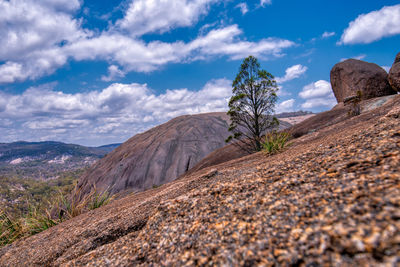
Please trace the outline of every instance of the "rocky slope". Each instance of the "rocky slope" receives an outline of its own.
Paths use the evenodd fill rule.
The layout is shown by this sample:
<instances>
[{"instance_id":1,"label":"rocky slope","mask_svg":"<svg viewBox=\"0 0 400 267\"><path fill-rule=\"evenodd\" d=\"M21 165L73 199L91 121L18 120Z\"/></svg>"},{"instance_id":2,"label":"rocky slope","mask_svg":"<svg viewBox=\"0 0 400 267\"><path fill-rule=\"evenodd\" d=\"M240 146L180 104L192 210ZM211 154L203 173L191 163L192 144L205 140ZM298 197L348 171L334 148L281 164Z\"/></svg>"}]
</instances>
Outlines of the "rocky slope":
<instances>
[{"instance_id":1,"label":"rocky slope","mask_svg":"<svg viewBox=\"0 0 400 267\"><path fill-rule=\"evenodd\" d=\"M294 140L287 150L279 154L267 157L262 152L201 170L154 189L132 195L58 225L46 231L8 246L0 250L0 266L19 266L23 265L44 266L102 266L163 265L168 266L191 265L259 265L264 266L283 265L317 266L321 264L343 266L378 265L397 266L400 261L400 96L396 95L384 102L382 106L369 110L375 104L371 102L361 115L323 126L310 123L316 129ZM310 119L316 119L319 114Z\"/></svg>"},{"instance_id":2,"label":"rocky slope","mask_svg":"<svg viewBox=\"0 0 400 267\"><path fill-rule=\"evenodd\" d=\"M331 110L317 114L301 114L301 112L294 117L278 117L282 121L290 122L294 125L284 130L289 132L296 138L306 134L315 132L321 129L337 124L346 120L349 118L348 114L349 106L345 106L343 103L339 103ZM183 175L194 173L202 169L246 156L249 154L238 147L234 145L227 145L211 153ZM366 112L381 106L392 99L394 95L366 100L362 101L362 112Z\"/></svg>"},{"instance_id":3,"label":"rocky slope","mask_svg":"<svg viewBox=\"0 0 400 267\"><path fill-rule=\"evenodd\" d=\"M225 112L181 116L133 137L94 165L80 178L79 185L84 193L90 193L94 184L98 190L108 190L114 193L121 192L126 190L137 191L157 186L174 180L194 166L211 152L224 146L226 138L230 135L228 131L228 117ZM290 126L290 124L282 121L281 125L282 129Z\"/></svg>"}]
</instances>

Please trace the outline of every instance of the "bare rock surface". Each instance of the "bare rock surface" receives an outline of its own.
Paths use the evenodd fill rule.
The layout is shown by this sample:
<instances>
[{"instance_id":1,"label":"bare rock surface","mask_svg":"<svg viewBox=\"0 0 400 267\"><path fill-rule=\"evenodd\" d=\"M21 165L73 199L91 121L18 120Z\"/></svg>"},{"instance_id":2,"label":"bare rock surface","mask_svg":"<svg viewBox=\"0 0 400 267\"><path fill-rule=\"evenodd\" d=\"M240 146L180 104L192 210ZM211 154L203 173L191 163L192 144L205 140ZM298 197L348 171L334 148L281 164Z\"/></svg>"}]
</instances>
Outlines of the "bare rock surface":
<instances>
[{"instance_id":1,"label":"bare rock surface","mask_svg":"<svg viewBox=\"0 0 400 267\"><path fill-rule=\"evenodd\" d=\"M324 127L298 138L282 153L267 157L261 152L198 171L155 189L131 195L56 226L48 230L0 249L0 266L166 266L203 265L252 266L294 265L307 266L399 266L400 259L400 96L395 96L378 108Z\"/></svg>"},{"instance_id":2,"label":"bare rock surface","mask_svg":"<svg viewBox=\"0 0 400 267\"><path fill-rule=\"evenodd\" d=\"M338 103L343 102L346 98L358 95L356 91L361 91L363 100L367 99L394 94L396 93L391 87L388 81L388 75L386 71L376 64L354 59L348 59L335 65L332 69L330 75L331 85Z\"/></svg>"},{"instance_id":3,"label":"bare rock surface","mask_svg":"<svg viewBox=\"0 0 400 267\"><path fill-rule=\"evenodd\" d=\"M80 179L78 184L82 189L83 194L89 193L95 185L98 191L107 189L113 193L121 192L126 190L133 191L139 191L157 186L172 181L189 170L210 153L226 145L225 141L228 136L229 117L222 112L181 116L131 138L105 157L92 166ZM282 121L280 127L285 128L290 127L289 123Z\"/></svg>"},{"instance_id":4,"label":"bare rock surface","mask_svg":"<svg viewBox=\"0 0 400 267\"><path fill-rule=\"evenodd\" d=\"M137 191L149 188L172 181L191 168L208 154L217 149L225 145L225 139L229 136L228 127L228 116L224 113L208 113L210 114L191 115L181 116L159 126L153 128L143 133L134 136L94 165L80 178L79 185L82 189L84 194L89 192L94 184L98 190L104 190L108 188L112 193L120 192L128 189L133 191Z\"/></svg>"},{"instance_id":5,"label":"bare rock surface","mask_svg":"<svg viewBox=\"0 0 400 267\"><path fill-rule=\"evenodd\" d=\"M389 72L388 79L389 82L393 89L398 90L396 91L400 92L400 53L398 53L392 66Z\"/></svg>"},{"instance_id":6,"label":"bare rock surface","mask_svg":"<svg viewBox=\"0 0 400 267\"><path fill-rule=\"evenodd\" d=\"M302 116L289 117L285 118L279 118L280 121L292 122L293 126L284 129L297 138L306 134L316 132L321 129L329 127L349 119L349 115L348 114L349 108L340 103L335 106L332 110L316 114L310 114ZM232 144L218 149L208 155L186 173L183 176L187 174L191 174L202 169L216 165L248 155L247 152ZM383 97L360 101L362 112L364 113L380 107L389 101L397 95L391 95Z\"/></svg>"}]
</instances>

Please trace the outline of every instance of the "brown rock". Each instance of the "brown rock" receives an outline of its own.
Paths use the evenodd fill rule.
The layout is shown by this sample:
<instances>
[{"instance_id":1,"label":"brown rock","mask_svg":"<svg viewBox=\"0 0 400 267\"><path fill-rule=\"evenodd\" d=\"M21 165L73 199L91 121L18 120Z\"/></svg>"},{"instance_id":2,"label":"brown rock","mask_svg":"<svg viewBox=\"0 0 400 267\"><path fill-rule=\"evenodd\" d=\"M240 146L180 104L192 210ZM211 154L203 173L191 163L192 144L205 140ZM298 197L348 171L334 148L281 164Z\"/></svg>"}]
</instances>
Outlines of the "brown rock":
<instances>
[{"instance_id":1,"label":"brown rock","mask_svg":"<svg viewBox=\"0 0 400 267\"><path fill-rule=\"evenodd\" d=\"M357 91L361 91L363 100L367 99L394 94L396 93L389 84L387 79L388 75L381 67L375 64L353 59L349 59L339 63L332 68L330 76L332 88L338 102L343 102L345 98L355 96Z\"/></svg>"},{"instance_id":2,"label":"brown rock","mask_svg":"<svg viewBox=\"0 0 400 267\"><path fill-rule=\"evenodd\" d=\"M207 155L213 151L225 145L225 139L229 136L228 127L228 116L223 112L194 115L180 116L150 130L134 136L94 165L80 178L79 184L84 194L89 193L94 184L98 190L108 189L114 194L128 189L134 191L146 189L172 181L191 168Z\"/></svg>"},{"instance_id":3,"label":"brown rock","mask_svg":"<svg viewBox=\"0 0 400 267\"><path fill-rule=\"evenodd\" d=\"M398 90L396 91L400 92L400 53L398 53L392 66L389 72L388 79L389 82L393 89Z\"/></svg>"},{"instance_id":4,"label":"brown rock","mask_svg":"<svg viewBox=\"0 0 400 267\"><path fill-rule=\"evenodd\" d=\"M114 193L125 191L139 191L164 184L172 181L192 168L210 153L226 145L225 140L230 135L228 131L229 117L223 112L181 116L131 138L95 164L80 178L78 186L81 188L83 195L88 194L95 186L98 191L108 190ZM291 124L281 121L280 128L287 128Z\"/></svg>"},{"instance_id":5,"label":"brown rock","mask_svg":"<svg viewBox=\"0 0 400 267\"><path fill-rule=\"evenodd\" d=\"M207 261L209 265L250 266L256 265L271 266L281 265L328 266L397 266L400 249L399 201L400 191L400 136L400 125L395 117L385 117L388 112L393 114L400 105L400 95L396 95L383 105L360 115L324 127L309 123L314 117L327 118L327 114L319 114L302 123L319 130L315 133L293 141L286 151L267 157L261 152L197 172L157 188L131 195L67 221L33 236L19 240L0 249L0 266L194 266ZM326 176L326 170L337 170L341 175L331 178ZM378 100L372 99L361 104Z\"/></svg>"}]
</instances>

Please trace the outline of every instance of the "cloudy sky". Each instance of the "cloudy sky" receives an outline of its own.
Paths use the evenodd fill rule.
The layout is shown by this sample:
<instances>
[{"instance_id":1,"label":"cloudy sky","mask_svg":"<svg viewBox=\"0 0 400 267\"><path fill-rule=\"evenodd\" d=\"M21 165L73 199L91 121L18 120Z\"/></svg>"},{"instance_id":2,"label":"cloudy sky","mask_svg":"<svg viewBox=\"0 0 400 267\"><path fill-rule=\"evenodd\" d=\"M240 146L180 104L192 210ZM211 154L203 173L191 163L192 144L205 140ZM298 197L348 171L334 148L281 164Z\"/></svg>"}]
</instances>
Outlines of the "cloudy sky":
<instances>
[{"instance_id":1,"label":"cloudy sky","mask_svg":"<svg viewBox=\"0 0 400 267\"><path fill-rule=\"evenodd\" d=\"M387 69L392 63L400 47L400 1L370 0L335 1L261 0L248 1L226 0L135 0L113 1L78 0L0 0L0 142L53 140L86 145L99 145L124 141L135 134L180 115L227 110L227 101L231 94L231 84L244 57L252 54L259 59L263 68L272 73L281 87L277 112L301 110L322 111L331 108L336 102L331 92L328 73L335 63L348 58L356 58L375 63Z\"/></svg>"}]
</instances>

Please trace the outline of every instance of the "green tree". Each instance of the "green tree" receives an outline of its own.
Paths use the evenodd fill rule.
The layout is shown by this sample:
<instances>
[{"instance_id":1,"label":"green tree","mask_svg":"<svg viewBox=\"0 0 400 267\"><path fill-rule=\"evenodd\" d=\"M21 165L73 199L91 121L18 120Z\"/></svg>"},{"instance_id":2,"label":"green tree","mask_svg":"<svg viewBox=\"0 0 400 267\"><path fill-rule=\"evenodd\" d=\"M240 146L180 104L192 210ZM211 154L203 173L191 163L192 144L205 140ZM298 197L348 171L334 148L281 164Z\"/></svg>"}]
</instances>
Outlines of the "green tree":
<instances>
[{"instance_id":1,"label":"green tree","mask_svg":"<svg viewBox=\"0 0 400 267\"><path fill-rule=\"evenodd\" d=\"M278 120L272 115L274 110L277 99L276 93L278 89L274 76L266 71L261 69L259 62L255 57L251 56L245 58L235 79L232 85L233 89L232 91L233 95L229 102L229 110L227 114L230 116L231 123L229 129L232 134L225 142L229 142L236 138L236 144L242 148L249 152L260 151L262 148L262 137L266 132L279 124Z\"/></svg>"}]
</instances>

